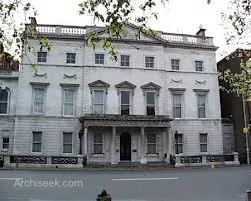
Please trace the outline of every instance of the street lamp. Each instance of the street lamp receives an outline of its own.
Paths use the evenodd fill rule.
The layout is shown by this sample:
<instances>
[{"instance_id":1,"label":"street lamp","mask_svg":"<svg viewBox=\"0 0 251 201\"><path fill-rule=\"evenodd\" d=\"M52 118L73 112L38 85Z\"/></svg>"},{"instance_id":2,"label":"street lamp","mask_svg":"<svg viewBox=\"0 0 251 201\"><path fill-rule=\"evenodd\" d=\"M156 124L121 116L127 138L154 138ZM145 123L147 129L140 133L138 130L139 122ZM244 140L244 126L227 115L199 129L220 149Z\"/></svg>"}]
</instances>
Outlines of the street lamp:
<instances>
[{"instance_id":1,"label":"street lamp","mask_svg":"<svg viewBox=\"0 0 251 201\"><path fill-rule=\"evenodd\" d=\"M246 110L246 106L244 96L242 96L243 109L244 117L244 126L246 130L248 128L247 121ZM250 165L249 148L249 143L248 138L249 130L245 133L246 143L247 159L247 165Z\"/></svg>"}]
</instances>

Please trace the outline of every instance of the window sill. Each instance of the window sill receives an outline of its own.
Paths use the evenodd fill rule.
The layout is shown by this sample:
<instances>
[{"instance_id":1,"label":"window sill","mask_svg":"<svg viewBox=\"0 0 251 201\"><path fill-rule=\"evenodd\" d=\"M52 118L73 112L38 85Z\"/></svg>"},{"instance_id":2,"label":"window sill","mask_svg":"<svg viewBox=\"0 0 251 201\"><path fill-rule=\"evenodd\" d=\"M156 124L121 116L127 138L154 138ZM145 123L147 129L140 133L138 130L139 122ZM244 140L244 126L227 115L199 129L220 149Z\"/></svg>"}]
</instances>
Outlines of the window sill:
<instances>
[{"instance_id":1,"label":"window sill","mask_svg":"<svg viewBox=\"0 0 251 201\"><path fill-rule=\"evenodd\" d=\"M153 154L148 154L147 152L146 156L151 157L159 157L160 156L159 153Z\"/></svg>"},{"instance_id":2,"label":"window sill","mask_svg":"<svg viewBox=\"0 0 251 201\"><path fill-rule=\"evenodd\" d=\"M44 116L46 114L42 113L32 113L32 115L37 116Z\"/></svg>"},{"instance_id":3,"label":"window sill","mask_svg":"<svg viewBox=\"0 0 251 201\"><path fill-rule=\"evenodd\" d=\"M73 154L73 152L69 153L62 153L62 156L72 156Z\"/></svg>"},{"instance_id":4,"label":"window sill","mask_svg":"<svg viewBox=\"0 0 251 201\"><path fill-rule=\"evenodd\" d=\"M105 154L104 153L100 154L98 154L92 153L92 157L97 157L95 158L101 157L105 157Z\"/></svg>"},{"instance_id":5,"label":"window sill","mask_svg":"<svg viewBox=\"0 0 251 201\"><path fill-rule=\"evenodd\" d=\"M3 147L2 152L8 152L10 150L6 148L4 148Z\"/></svg>"},{"instance_id":6,"label":"window sill","mask_svg":"<svg viewBox=\"0 0 251 201\"><path fill-rule=\"evenodd\" d=\"M0 116L7 116L9 114L5 113L7 114L0 113Z\"/></svg>"},{"instance_id":7,"label":"window sill","mask_svg":"<svg viewBox=\"0 0 251 201\"><path fill-rule=\"evenodd\" d=\"M33 156L39 155L39 156L44 154L42 153L44 152L31 152L31 155L35 155Z\"/></svg>"}]
</instances>

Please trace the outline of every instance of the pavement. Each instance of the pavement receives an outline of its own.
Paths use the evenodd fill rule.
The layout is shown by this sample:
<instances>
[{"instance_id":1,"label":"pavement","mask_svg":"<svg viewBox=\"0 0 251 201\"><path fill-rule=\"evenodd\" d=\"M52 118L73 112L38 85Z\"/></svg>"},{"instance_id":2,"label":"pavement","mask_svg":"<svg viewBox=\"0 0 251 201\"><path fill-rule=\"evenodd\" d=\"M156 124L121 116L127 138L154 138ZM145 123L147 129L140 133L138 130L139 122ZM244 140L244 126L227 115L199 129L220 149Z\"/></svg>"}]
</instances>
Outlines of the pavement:
<instances>
[{"instance_id":1,"label":"pavement","mask_svg":"<svg viewBox=\"0 0 251 201\"><path fill-rule=\"evenodd\" d=\"M113 201L244 201L246 197L246 190L251 188L251 168L247 166L239 166L237 167L228 167L211 169L209 168L180 168L176 169L172 168L164 170L143 170L139 171L131 170L122 170L118 171L110 170L81 171L71 170L59 170L55 171L45 170L0 170L0 201L61 201L94 201L99 193L104 189L111 195Z\"/></svg>"}]
</instances>

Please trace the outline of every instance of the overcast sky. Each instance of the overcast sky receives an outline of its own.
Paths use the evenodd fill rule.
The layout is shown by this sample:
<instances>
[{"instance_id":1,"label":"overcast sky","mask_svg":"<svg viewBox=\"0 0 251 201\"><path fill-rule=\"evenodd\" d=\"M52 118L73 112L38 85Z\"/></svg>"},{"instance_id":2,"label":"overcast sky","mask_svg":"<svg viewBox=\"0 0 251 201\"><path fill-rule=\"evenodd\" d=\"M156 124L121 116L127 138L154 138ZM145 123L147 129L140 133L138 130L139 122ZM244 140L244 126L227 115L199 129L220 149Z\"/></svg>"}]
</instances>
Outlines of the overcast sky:
<instances>
[{"instance_id":1,"label":"overcast sky","mask_svg":"<svg viewBox=\"0 0 251 201\"><path fill-rule=\"evenodd\" d=\"M154 29L174 33L195 34L198 30L201 24L203 28L207 29L206 35L214 37L215 45L221 47L225 47L224 34L221 24L222 23L221 16L221 12L225 11L228 4L230 0L212 0L212 4L208 5L206 0L170 0L164 7L162 6L158 8L159 17L157 21L152 21L150 25ZM37 20L39 24L52 24L75 25L85 26L86 25L91 25L92 21L91 16L79 16L78 11L78 4L82 0L31 0L38 13ZM220 53L223 51L223 48L218 51L217 61L222 57Z\"/></svg>"}]
</instances>

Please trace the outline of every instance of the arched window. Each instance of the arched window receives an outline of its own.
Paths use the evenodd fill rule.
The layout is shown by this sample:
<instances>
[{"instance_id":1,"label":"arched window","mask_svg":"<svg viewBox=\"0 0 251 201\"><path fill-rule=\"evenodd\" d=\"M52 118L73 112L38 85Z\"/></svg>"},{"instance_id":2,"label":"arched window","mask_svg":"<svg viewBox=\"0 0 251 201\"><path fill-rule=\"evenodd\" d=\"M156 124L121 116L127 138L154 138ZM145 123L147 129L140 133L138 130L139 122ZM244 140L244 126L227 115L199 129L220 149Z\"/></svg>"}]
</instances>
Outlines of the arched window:
<instances>
[{"instance_id":1,"label":"arched window","mask_svg":"<svg viewBox=\"0 0 251 201\"><path fill-rule=\"evenodd\" d=\"M8 102L8 91L6 89L2 90L1 89L0 87L0 114L7 114Z\"/></svg>"}]
</instances>

